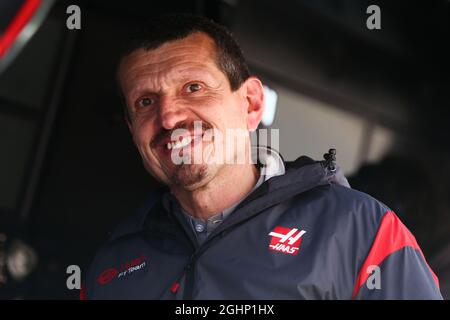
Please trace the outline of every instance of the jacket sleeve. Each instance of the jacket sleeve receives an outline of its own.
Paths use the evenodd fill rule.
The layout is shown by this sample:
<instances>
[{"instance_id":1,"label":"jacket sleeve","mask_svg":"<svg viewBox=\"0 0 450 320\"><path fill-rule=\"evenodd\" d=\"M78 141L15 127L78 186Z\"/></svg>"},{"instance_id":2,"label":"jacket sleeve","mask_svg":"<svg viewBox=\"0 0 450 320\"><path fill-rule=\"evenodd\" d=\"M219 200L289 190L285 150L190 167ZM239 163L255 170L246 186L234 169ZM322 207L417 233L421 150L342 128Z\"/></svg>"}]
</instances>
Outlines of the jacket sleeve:
<instances>
[{"instance_id":1,"label":"jacket sleeve","mask_svg":"<svg viewBox=\"0 0 450 320\"><path fill-rule=\"evenodd\" d=\"M443 299L439 290L439 283L437 277L428 265L423 254L414 237L406 227L392 211L387 211L383 217L371 248L357 276L352 298L356 299Z\"/></svg>"}]
</instances>

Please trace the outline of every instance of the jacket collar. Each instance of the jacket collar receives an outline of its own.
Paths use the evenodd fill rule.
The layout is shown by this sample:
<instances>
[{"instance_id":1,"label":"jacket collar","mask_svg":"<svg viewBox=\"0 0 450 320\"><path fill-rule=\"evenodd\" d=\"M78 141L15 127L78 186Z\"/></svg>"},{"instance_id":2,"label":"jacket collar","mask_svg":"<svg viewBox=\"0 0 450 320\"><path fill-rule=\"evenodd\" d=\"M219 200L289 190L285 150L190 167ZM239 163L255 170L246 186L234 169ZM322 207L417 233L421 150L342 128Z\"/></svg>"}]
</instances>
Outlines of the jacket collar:
<instances>
[{"instance_id":1,"label":"jacket collar","mask_svg":"<svg viewBox=\"0 0 450 320\"><path fill-rule=\"evenodd\" d=\"M325 185L334 183L343 185L349 187L348 183L340 169L331 171L326 165L324 161L315 161L309 157L303 156L292 162L285 162L277 152L278 156L276 162L278 167L282 167L285 173L278 175L274 174L243 200L235 209L234 213L218 227L214 231L209 238L220 233L224 230L242 222L258 214L268 207L281 203L285 200L321 185ZM143 230L144 226L152 225L156 228L160 228L155 225L167 218L168 212L171 226L174 220L185 221L184 217L177 217L169 213L174 211L169 207L164 205L162 200L170 192L167 187L163 187L152 194L147 203L136 215L125 220L114 232L110 238L110 240L116 239L123 236ZM269 175L277 171L268 170L267 168L275 168L270 159L266 164L261 156L260 165L266 166L266 173ZM181 223L184 227L183 229L190 228L187 224ZM150 224L146 223L149 219L154 221ZM187 232L187 235L192 234L192 232Z\"/></svg>"}]
</instances>

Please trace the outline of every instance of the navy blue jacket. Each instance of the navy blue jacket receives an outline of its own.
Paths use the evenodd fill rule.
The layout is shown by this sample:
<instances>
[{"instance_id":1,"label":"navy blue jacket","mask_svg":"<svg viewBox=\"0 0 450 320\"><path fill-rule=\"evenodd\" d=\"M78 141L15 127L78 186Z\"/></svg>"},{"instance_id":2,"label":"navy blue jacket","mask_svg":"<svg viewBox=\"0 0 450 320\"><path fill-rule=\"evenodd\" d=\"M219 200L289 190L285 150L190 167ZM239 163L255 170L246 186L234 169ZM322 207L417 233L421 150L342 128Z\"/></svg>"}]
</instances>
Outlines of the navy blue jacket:
<instances>
[{"instance_id":1,"label":"navy blue jacket","mask_svg":"<svg viewBox=\"0 0 450 320\"><path fill-rule=\"evenodd\" d=\"M99 251L86 275L81 296L88 299L442 299L438 286L438 280L428 265L414 237L389 208L369 195L331 182L332 174L322 162L316 162L306 157L301 157L294 162L286 164L286 174L271 178L250 194L213 232L202 245L198 245L192 230L185 222L185 218L175 211L166 210L162 203L165 190L153 194L147 207L134 217L121 224L108 241Z\"/></svg>"}]
</instances>

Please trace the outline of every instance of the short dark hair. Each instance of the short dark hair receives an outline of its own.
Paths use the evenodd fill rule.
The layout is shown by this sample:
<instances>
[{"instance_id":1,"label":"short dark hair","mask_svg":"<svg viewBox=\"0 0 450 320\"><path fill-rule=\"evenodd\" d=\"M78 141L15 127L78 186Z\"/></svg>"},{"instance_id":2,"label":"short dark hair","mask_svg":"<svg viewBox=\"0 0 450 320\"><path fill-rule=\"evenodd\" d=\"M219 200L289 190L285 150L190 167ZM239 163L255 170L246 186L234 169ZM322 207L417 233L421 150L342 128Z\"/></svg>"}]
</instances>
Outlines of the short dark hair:
<instances>
[{"instance_id":1,"label":"short dark hair","mask_svg":"<svg viewBox=\"0 0 450 320\"><path fill-rule=\"evenodd\" d=\"M168 14L157 16L146 21L140 25L131 37L129 43L121 57L123 57L138 49L152 50L157 48L163 44L170 41L183 39L195 32L202 32L211 37L215 44L216 48L216 63L218 67L226 76L228 80L232 91L237 90L250 76L249 69L240 47L230 32L224 27L204 17L196 15L179 13L177 14Z\"/></svg>"}]
</instances>

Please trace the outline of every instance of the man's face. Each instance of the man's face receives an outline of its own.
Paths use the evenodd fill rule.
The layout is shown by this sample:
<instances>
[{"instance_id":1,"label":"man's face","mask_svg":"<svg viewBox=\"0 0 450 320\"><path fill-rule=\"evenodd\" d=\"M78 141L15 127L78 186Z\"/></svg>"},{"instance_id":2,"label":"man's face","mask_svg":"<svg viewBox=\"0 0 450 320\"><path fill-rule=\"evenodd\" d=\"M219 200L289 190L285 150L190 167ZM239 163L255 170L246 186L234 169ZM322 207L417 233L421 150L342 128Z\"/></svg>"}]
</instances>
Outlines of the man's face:
<instances>
[{"instance_id":1,"label":"man's face","mask_svg":"<svg viewBox=\"0 0 450 320\"><path fill-rule=\"evenodd\" d=\"M221 134L225 144L227 128L244 130L248 132L248 100L243 86L232 93L227 77L216 65L215 45L212 39L203 33L193 33L186 38L166 43L156 49L148 51L141 49L136 50L123 59L119 71L119 79L126 101L130 116L129 126L134 142L140 153L145 167L154 177L171 186L177 186L192 191L205 185L217 176L226 165L213 160L220 153L214 140L216 133L206 139L204 132L215 132ZM189 164L174 164L173 153L184 155L188 153L192 154L200 150L202 161ZM194 122L198 123L201 122L201 130L194 130ZM183 128L181 137L174 137L174 131L180 132L180 128ZM182 140L182 138L188 139L176 147L173 142ZM187 142L189 147L181 147Z\"/></svg>"}]
</instances>

